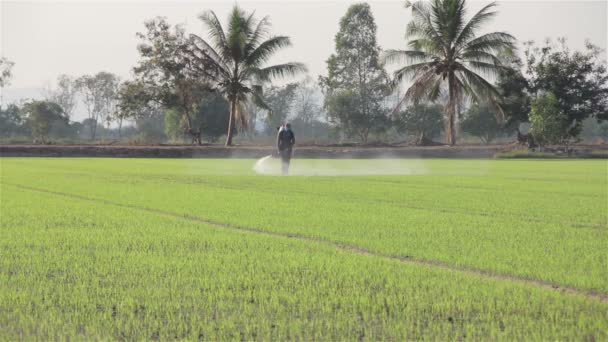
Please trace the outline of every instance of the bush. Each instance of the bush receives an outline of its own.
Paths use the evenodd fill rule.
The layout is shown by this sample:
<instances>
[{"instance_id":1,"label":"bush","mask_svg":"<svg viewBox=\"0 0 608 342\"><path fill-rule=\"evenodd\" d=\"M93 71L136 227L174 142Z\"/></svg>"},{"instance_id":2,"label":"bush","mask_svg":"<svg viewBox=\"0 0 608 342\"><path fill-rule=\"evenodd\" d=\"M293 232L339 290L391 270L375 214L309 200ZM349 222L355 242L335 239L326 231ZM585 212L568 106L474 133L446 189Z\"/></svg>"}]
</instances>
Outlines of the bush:
<instances>
[{"instance_id":1,"label":"bush","mask_svg":"<svg viewBox=\"0 0 608 342\"><path fill-rule=\"evenodd\" d=\"M424 145L431 141L432 138L440 134L442 127L443 111L441 105L434 105L418 104L410 107L405 110L398 113L394 121L398 131L417 136L416 137L416 143L419 145Z\"/></svg>"},{"instance_id":2,"label":"bush","mask_svg":"<svg viewBox=\"0 0 608 342\"><path fill-rule=\"evenodd\" d=\"M551 93L548 93L539 97L532 102L532 109L529 116L531 127L531 131L536 143L541 146L552 144L560 144L567 143L569 126L570 126L567 116L559 109L558 101L555 95Z\"/></svg>"},{"instance_id":3,"label":"bush","mask_svg":"<svg viewBox=\"0 0 608 342\"><path fill-rule=\"evenodd\" d=\"M474 105L466 112L465 117L461 125L463 131L479 138L484 144L489 144L503 132L502 125L496 120L496 111L487 104L482 105Z\"/></svg>"}]
</instances>

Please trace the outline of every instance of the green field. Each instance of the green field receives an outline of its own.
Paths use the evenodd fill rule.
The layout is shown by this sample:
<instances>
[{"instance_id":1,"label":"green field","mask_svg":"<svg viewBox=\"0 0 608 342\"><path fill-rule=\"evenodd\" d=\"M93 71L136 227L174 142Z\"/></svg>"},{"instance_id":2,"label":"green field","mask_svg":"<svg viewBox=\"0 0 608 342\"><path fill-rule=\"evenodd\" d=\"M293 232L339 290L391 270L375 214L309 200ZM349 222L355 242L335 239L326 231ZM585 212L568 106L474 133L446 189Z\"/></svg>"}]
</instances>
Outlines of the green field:
<instances>
[{"instance_id":1,"label":"green field","mask_svg":"<svg viewBox=\"0 0 608 342\"><path fill-rule=\"evenodd\" d=\"M260 176L253 171L254 160L79 159L1 158L0 187L0 340L60 339L317 340L458 340L608 340L608 164L603 160L293 160L293 177Z\"/></svg>"}]
</instances>

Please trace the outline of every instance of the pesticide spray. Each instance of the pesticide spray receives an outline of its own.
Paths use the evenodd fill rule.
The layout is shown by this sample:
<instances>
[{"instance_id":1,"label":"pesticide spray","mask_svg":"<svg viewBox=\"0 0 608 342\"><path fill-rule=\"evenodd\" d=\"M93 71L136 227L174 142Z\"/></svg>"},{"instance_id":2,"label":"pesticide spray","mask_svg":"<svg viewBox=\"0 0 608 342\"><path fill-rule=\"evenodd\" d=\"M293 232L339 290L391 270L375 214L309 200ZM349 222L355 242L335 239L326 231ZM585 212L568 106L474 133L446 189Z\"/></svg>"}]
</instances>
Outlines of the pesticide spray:
<instances>
[{"instance_id":1,"label":"pesticide spray","mask_svg":"<svg viewBox=\"0 0 608 342\"><path fill-rule=\"evenodd\" d=\"M422 160L408 159L394 159L387 158L383 159L300 159L292 160L289 172L290 175L301 176L350 176L373 175L405 175L426 174L428 171ZM265 175L281 175L281 160L270 155L257 160L252 169L258 174Z\"/></svg>"},{"instance_id":2,"label":"pesticide spray","mask_svg":"<svg viewBox=\"0 0 608 342\"><path fill-rule=\"evenodd\" d=\"M253 168L256 173L259 174L271 175L276 174L280 174L280 172L279 165L275 165L277 164L273 162L273 157L272 155L268 155L268 156L261 158L257 160Z\"/></svg>"}]
</instances>

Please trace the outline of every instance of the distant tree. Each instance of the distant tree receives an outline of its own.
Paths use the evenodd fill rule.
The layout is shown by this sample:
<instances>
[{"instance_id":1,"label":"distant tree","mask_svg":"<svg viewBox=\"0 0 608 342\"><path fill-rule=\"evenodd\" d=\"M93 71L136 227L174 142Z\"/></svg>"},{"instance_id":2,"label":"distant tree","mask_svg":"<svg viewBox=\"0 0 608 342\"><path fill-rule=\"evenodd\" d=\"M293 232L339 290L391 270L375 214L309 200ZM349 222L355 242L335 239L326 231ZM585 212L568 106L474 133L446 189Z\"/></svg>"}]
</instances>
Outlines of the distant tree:
<instances>
[{"instance_id":1,"label":"distant tree","mask_svg":"<svg viewBox=\"0 0 608 342\"><path fill-rule=\"evenodd\" d=\"M82 76L75 80L76 87L82 96L88 114L88 118L94 120L98 123L104 122L109 123L112 119L111 113L115 113L115 108L118 97L118 91L119 79L116 75L106 72L100 72L93 76L87 75ZM94 140L96 135L97 125L90 125L90 139Z\"/></svg>"},{"instance_id":2,"label":"distant tree","mask_svg":"<svg viewBox=\"0 0 608 342\"><path fill-rule=\"evenodd\" d=\"M48 96L48 100L57 103L63 110L66 116L70 118L77 103L76 94L77 96L78 89L76 81L73 77L63 74L58 76L57 80L57 84L56 88L50 90Z\"/></svg>"},{"instance_id":3,"label":"distant tree","mask_svg":"<svg viewBox=\"0 0 608 342\"><path fill-rule=\"evenodd\" d=\"M27 118L27 122L31 130L32 136L35 140L44 143L48 143L51 131L54 127L69 126L69 120L59 105L55 103L46 101L32 101L25 104L23 110Z\"/></svg>"},{"instance_id":4,"label":"distant tree","mask_svg":"<svg viewBox=\"0 0 608 342\"><path fill-rule=\"evenodd\" d=\"M247 101L244 106L244 110L247 114L247 122L246 129L241 129L241 132L246 134L250 137L258 133L259 126L261 123L265 124L269 116L268 111L261 108L255 105L252 101ZM264 96L267 103L268 101L266 94ZM265 131L265 125L261 128Z\"/></svg>"},{"instance_id":5,"label":"distant tree","mask_svg":"<svg viewBox=\"0 0 608 342\"><path fill-rule=\"evenodd\" d=\"M14 62L9 61L7 58L3 57L1 58L0 59L0 108L3 104L3 100L2 95L4 87L8 86L12 77L12 67L14 66Z\"/></svg>"},{"instance_id":6,"label":"distant tree","mask_svg":"<svg viewBox=\"0 0 608 342\"><path fill-rule=\"evenodd\" d=\"M89 131L90 129L89 139L94 140L95 136L99 113L100 101L100 91L97 86L93 77L89 75L83 75L76 80L76 85L79 92L82 96L83 102L87 111L88 119L96 124L88 125Z\"/></svg>"},{"instance_id":7,"label":"distant tree","mask_svg":"<svg viewBox=\"0 0 608 342\"><path fill-rule=\"evenodd\" d=\"M151 113L158 112L160 107L159 103L153 101L153 96L150 92L150 88L145 85L144 83L136 81L124 81L119 85L116 96L116 102L113 115L118 124L118 130L119 138L122 138L122 130L123 122L128 119L137 120L147 116Z\"/></svg>"},{"instance_id":8,"label":"distant tree","mask_svg":"<svg viewBox=\"0 0 608 342\"><path fill-rule=\"evenodd\" d=\"M500 91L479 73L490 76L497 75L505 68L497 56L503 50L515 50L515 38L508 33L494 32L477 36L479 29L496 15L495 3L488 4L467 21L465 0L432 0L428 1L407 2L407 6L412 8L413 20L406 26L406 36L410 50L388 50L383 58L388 63L406 62L406 65L394 72L395 83L399 83L405 78L413 77L413 82L401 102L407 99L436 101L447 86L448 98L444 128L447 144L454 145L456 141L455 120L466 96L475 100L485 100L496 104L500 102Z\"/></svg>"},{"instance_id":9,"label":"distant tree","mask_svg":"<svg viewBox=\"0 0 608 342\"><path fill-rule=\"evenodd\" d=\"M265 119L266 127L266 134L271 135L276 135L276 128L286 121L288 116L291 112L296 93L298 87L298 83L289 83L282 86L271 86L265 90L265 99L266 105L269 110Z\"/></svg>"},{"instance_id":10,"label":"distant tree","mask_svg":"<svg viewBox=\"0 0 608 342\"><path fill-rule=\"evenodd\" d=\"M4 87L10 84L10 81L12 77L12 67L14 66L14 62L9 61L6 57L2 57L1 59L0 57L0 87Z\"/></svg>"},{"instance_id":11,"label":"distant tree","mask_svg":"<svg viewBox=\"0 0 608 342\"><path fill-rule=\"evenodd\" d=\"M558 99L554 94L549 92L536 98L532 103L532 109L529 115L531 127L530 131L536 144L543 146L550 144L561 144L566 142L571 136L571 123L567 114L563 112Z\"/></svg>"},{"instance_id":12,"label":"distant tree","mask_svg":"<svg viewBox=\"0 0 608 342\"><path fill-rule=\"evenodd\" d=\"M102 72L96 75L99 79L100 86L102 87L102 107L101 116L108 127L109 127L112 122L119 121L122 123L122 118L118 109L119 92L121 83L120 78L114 74Z\"/></svg>"},{"instance_id":13,"label":"distant tree","mask_svg":"<svg viewBox=\"0 0 608 342\"><path fill-rule=\"evenodd\" d=\"M398 131L407 133L416 136L416 145L426 145L432 143L431 139L439 134L442 128L443 112L441 105L433 104L416 104L405 109L405 110L398 112L395 116L395 125Z\"/></svg>"},{"instance_id":14,"label":"distant tree","mask_svg":"<svg viewBox=\"0 0 608 342\"><path fill-rule=\"evenodd\" d=\"M199 75L200 70L194 70L195 68L189 52L193 47L192 43L185 35L184 27L178 25L172 26L161 16L145 22L146 32L137 34L141 41L138 47L140 58L138 65L134 68L135 80L131 82L130 88L123 88L119 108L122 108L122 113L129 113L138 119L137 112L155 112L161 107L166 111L181 116L178 122L183 123L184 133L191 135L196 143L201 144L201 127L196 126L193 120L193 116L205 93L211 90L210 82ZM129 103L124 101L134 101ZM130 109L125 112L125 108Z\"/></svg>"},{"instance_id":15,"label":"distant tree","mask_svg":"<svg viewBox=\"0 0 608 342\"><path fill-rule=\"evenodd\" d=\"M292 105L292 125L296 122L298 122L299 134L302 136L313 137L315 130L315 124L318 124L321 117L325 114L322 108L322 102L321 91L311 78L309 77L299 83L296 89Z\"/></svg>"},{"instance_id":16,"label":"distant tree","mask_svg":"<svg viewBox=\"0 0 608 342\"><path fill-rule=\"evenodd\" d=\"M368 115L360 109L365 106L364 101L355 90L342 90L335 92L330 96L326 96L324 105L328 115L329 122L340 132L344 133L349 137L356 137L363 143L367 143L369 138L370 133L383 131L387 123L387 119L382 112L377 112L373 115Z\"/></svg>"},{"instance_id":17,"label":"distant tree","mask_svg":"<svg viewBox=\"0 0 608 342\"><path fill-rule=\"evenodd\" d=\"M278 36L268 37L269 19L265 17L258 21L254 18L253 13L249 14L235 5L229 15L227 31L223 27L213 11L206 12L199 17L209 29L207 41L196 35L191 35L192 46L190 51L195 69L200 71L201 77L209 81L212 85L213 89L223 95L230 104L230 118L227 130L226 146L232 145L233 129L237 122L242 126L246 126L248 122L244 108L245 102L250 101L263 109L270 110L264 99L262 92L262 84L278 77L291 76L306 70L302 63L287 63L268 66L264 66L276 52L291 45L291 39L286 36Z\"/></svg>"},{"instance_id":18,"label":"distant tree","mask_svg":"<svg viewBox=\"0 0 608 342\"><path fill-rule=\"evenodd\" d=\"M201 128L201 135L210 142L214 142L226 133L229 117L229 106L227 101L218 93L207 93L203 98L197 109L193 114L192 120L194 125ZM184 133L183 129L185 124L181 115L174 110L168 110L165 114L165 132L167 136L176 140L180 140Z\"/></svg>"},{"instance_id":19,"label":"distant tree","mask_svg":"<svg viewBox=\"0 0 608 342\"><path fill-rule=\"evenodd\" d=\"M581 132L580 137L588 141L598 141L597 138L601 139L600 141L604 142L608 141L608 121L603 121L599 122L593 118L586 118L583 123L583 127Z\"/></svg>"},{"instance_id":20,"label":"distant tree","mask_svg":"<svg viewBox=\"0 0 608 342\"><path fill-rule=\"evenodd\" d=\"M218 93L212 93L205 97L204 96L202 103L199 105L196 118L199 121L202 128L202 134L205 139L211 142L215 142L222 136L226 134L229 124L230 115L229 114L230 109L228 101ZM235 126L232 130L236 130Z\"/></svg>"},{"instance_id":21,"label":"distant tree","mask_svg":"<svg viewBox=\"0 0 608 342\"><path fill-rule=\"evenodd\" d=\"M96 119L92 118L87 118L83 120L82 120L80 129L79 133L79 137L82 139L91 139L91 132L95 130L96 132L97 130L98 123Z\"/></svg>"},{"instance_id":22,"label":"distant tree","mask_svg":"<svg viewBox=\"0 0 608 342\"><path fill-rule=\"evenodd\" d=\"M330 121L344 131L347 135L359 137L363 143L367 143L370 132L383 130L387 121L386 110L382 105L383 98L387 95L389 90L387 74L379 63L379 57L380 49L376 41L376 34L377 28L369 5L365 3L351 5L341 20L339 32L335 35L335 45L336 53L331 55L327 61L328 77L320 77L319 82L325 93L325 101L324 106Z\"/></svg>"},{"instance_id":23,"label":"distant tree","mask_svg":"<svg viewBox=\"0 0 608 342\"><path fill-rule=\"evenodd\" d=\"M5 137L9 137L26 133L23 126L24 122L23 117L21 112L21 108L14 104L10 104L12 105L8 105L6 109L0 108L0 136Z\"/></svg>"},{"instance_id":24,"label":"distant tree","mask_svg":"<svg viewBox=\"0 0 608 342\"><path fill-rule=\"evenodd\" d=\"M177 110L173 109L166 109L164 115L164 124L165 136L169 139L175 142L181 142L187 132L183 130L184 122L184 118Z\"/></svg>"},{"instance_id":25,"label":"distant tree","mask_svg":"<svg viewBox=\"0 0 608 342\"><path fill-rule=\"evenodd\" d=\"M504 128L505 132L516 130L521 122L528 122L528 114L530 111L530 105L531 99L528 91L529 87L529 83L522 72L523 64L519 57L512 51L503 51L503 53L499 56L503 64L508 67L500 69L496 83L496 86L501 96L501 102L500 106L504 112L505 118ZM489 108L496 113L495 109Z\"/></svg>"},{"instance_id":26,"label":"distant tree","mask_svg":"<svg viewBox=\"0 0 608 342\"><path fill-rule=\"evenodd\" d=\"M165 130L165 115L162 111L158 110L154 110L144 116L139 117L135 120L135 124L138 132L137 137L140 140L147 143L160 143L166 139Z\"/></svg>"},{"instance_id":27,"label":"distant tree","mask_svg":"<svg viewBox=\"0 0 608 342\"><path fill-rule=\"evenodd\" d=\"M572 51L567 47L565 39L561 38L558 46L548 41L543 47L538 47L532 42L528 42L525 52L527 68L527 74L529 78L531 92L539 97L549 92L554 95L559 112L566 116L569 126L567 133L568 138L576 138L581 131L583 119L590 117L600 120L608 120L608 74L606 62L601 60L601 49L587 41L585 51Z\"/></svg>"},{"instance_id":28,"label":"distant tree","mask_svg":"<svg viewBox=\"0 0 608 342\"><path fill-rule=\"evenodd\" d=\"M503 132L503 123L498 122L495 107L486 103L480 104L473 104L464 115L464 119L461 124L461 129L466 132L479 138L485 145L490 143Z\"/></svg>"}]
</instances>

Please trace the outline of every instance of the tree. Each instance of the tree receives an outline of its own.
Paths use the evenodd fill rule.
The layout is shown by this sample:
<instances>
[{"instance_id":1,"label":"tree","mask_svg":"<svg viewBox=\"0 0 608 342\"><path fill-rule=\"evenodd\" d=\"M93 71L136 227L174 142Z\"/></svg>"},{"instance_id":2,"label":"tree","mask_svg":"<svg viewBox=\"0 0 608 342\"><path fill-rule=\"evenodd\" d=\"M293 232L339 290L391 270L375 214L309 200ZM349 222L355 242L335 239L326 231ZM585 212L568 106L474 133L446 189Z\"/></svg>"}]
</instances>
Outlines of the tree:
<instances>
[{"instance_id":1,"label":"tree","mask_svg":"<svg viewBox=\"0 0 608 342\"><path fill-rule=\"evenodd\" d=\"M536 144L543 146L550 144L560 144L566 142L570 135L571 123L567 115L562 110L555 94L551 93L546 93L536 98L532 103L532 109L529 115L532 135Z\"/></svg>"},{"instance_id":2,"label":"tree","mask_svg":"<svg viewBox=\"0 0 608 342\"><path fill-rule=\"evenodd\" d=\"M87 118L83 120L82 120L79 134L79 138L84 139L89 138L90 140L91 136L91 132L96 131L98 124L98 122L93 118ZM89 132L86 135L85 132Z\"/></svg>"},{"instance_id":3,"label":"tree","mask_svg":"<svg viewBox=\"0 0 608 342\"><path fill-rule=\"evenodd\" d=\"M99 91L96 85L95 81L93 77L88 75L83 75L76 80L76 85L79 92L82 96L83 102L87 111L89 122L94 122L94 124L89 124L90 133L89 138L94 141L95 136L96 128L98 120L99 110L100 105L99 100L100 96L98 95Z\"/></svg>"},{"instance_id":4,"label":"tree","mask_svg":"<svg viewBox=\"0 0 608 342\"><path fill-rule=\"evenodd\" d=\"M1 58L0 59L0 108L3 104L2 97L2 92L4 87L8 86L12 77L12 67L14 66L14 62L9 61L7 58L3 57Z\"/></svg>"},{"instance_id":5,"label":"tree","mask_svg":"<svg viewBox=\"0 0 608 342\"><path fill-rule=\"evenodd\" d=\"M195 126L202 128L201 133L204 138L211 142L215 142L220 137L225 134L228 126L229 114L229 106L226 100L218 93L207 93L203 98L201 102L197 107L197 111L193 113L192 121ZM167 136L176 139L180 139L184 132L182 128L184 125L182 116L174 110L168 110L165 114L165 132Z\"/></svg>"},{"instance_id":6,"label":"tree","mask_svg":"<svg viewBox=\"0 0 608 342\"><path fill-rule=\"evenodd\" d=\"M155 110L151 109L147 115L141 116L135 119L135 125L136 125L138 134L137 135L138 139L147 142L159 143L165 140L166 137L165 132L166 131L165 124L165 114L160 110Z\"/></svg>"},{"instance_id":7,"label":"tree","mask_svg":"<svg viewBox=\"0 0 608 342\"><path fill-rule=\"evenodd\" d=\"M307 78L299 83L296 89L292 105L292 127L297 128L293 125L296 121L300 127L297 127L300 135L303 136L313 137L315 132L315 125L323 114L322 105L320 102L321 91L313 81L311 78Z\"/></svg>"},{"instance_id":8,"label":"tree","mask_svg":"<svg viewBox=\"0 0 608 342\"><path fill-rule=\"evenodd\" d=\"M117 92L117 100L115 110L113 115L118 122L119 127L118 128L119 138L122 138L122 125L124 120L129 118L136 120L145 117L153 106L151 102L151 96L143 83L134 81L125 81L121 83Z\"/></svg>"},{"instance_id":9,"label":"tree","mask_svg":"<svg viewBox=\"0 0 608 342\"><path fill-rule=\"evenodd\" d=\"M0 87L4 87L10 84L10 80L12 77L12 67L14 66L14 62L12 62L5 57L1 57L3 58L0 58Z\"/></svg>"},{"instance_id":10,"label":"tree","mask_svg":"<svg viewBox=\"0 0 608 342\"><path fill-rule=\"evenodd\" d=\"M117 75L104 72L100 72L96 76L99 80L99 84L102 89L101 95L103 104L101 110L101 116L108 127L111 123L111 122L120 120L122 125L122 119L117 108L119 96L119 92L121 83L120 79Z\"/></svg>"},{"instance_id":11,"label":"tree","mask_svg":"<svg viewBox=\"0 0 608 342\"><path fill-rule=\"evenodd\" d=\"M213 142L217 141L222 136L226 133L229 123L229 113L230 109L228 101L217 93L211 93L205 97L199 107L196 117L203 129L203 135L208 141ZM236 130L235 126L232 130Z\"/></svg>"},{"instance_id":12,"label":"tree","mask_svg":"<svg viewBox=\"0 0 608 342\"><path fill-rule=\"evenodd\" d=\"M496 109L492 105L485 103L480 104L473 104L466 113L461 125L462 130L469 133L474 136L478 137L484 144L488 144L494 140L497 136L503 132L503 125L497 121Z\"/></svg>"},{"instance_id":13,"label":"tree","mask_svg":"<svg viewBox=\"0 0 608 342\"><path fill-rule=\"evenodd\" d=\"M48 97L49 101L56 103L62 108L66 116L70 118L73 111L76 105L76 96L78 91L77 86L76 80L72 77L64 74L58 76L57 81L57 87L51 90Z\"/></svg>"},{"instance_id":14,"label":"tree","mask_svg":"<svg viewBox=\"0 0 608 342\"><path fill-rule=\"evenodd\" d=\"M87 108L88 118L98 123L105 121L108 123L113 120L111 114L115 112L115 108L118 95L119 78L115 75L107 72L100 72L93 76L87 75L82 76L75 80L76 87L83 97L83 102ZM90 135L91 141L95 139L97 124L94 125L90 124Z\"/></svg>"},{"instance_id":15,"label":"tree","mask_svg":"<svg viewBox=\"0 0 608 342\"><path fill-rule=\"evenodd\" d=\"M17 105L13 104L8 105L6 109L0 108L0 136L5 137L9 137L20 134L25 133L23 126L24 122L21 110Z\"/></svg>"},{"instance_id":16,"label":"tree","mask_svg":"<svg viewBox=\"0 0 608 342\"><path fill-rule=\"evenodd\" d=\"M306 70L302 63L288 63L265 66L266 62L270 59L275 52L292 44L288 36L273 36L268 38L269 18L265 17L257 21L252 13L248 14L235 5L228 18L228 28L226 32L213 11L206 12L199 17L208 26L208 42L195 34L190 35L192 45L189 50L193 66L198 72L201 78L207 80L211 85L213 89L223 95L229 103L230 107L229 123L227 131L226 146L232 146L233 128L238 120L239 125L246 126L248 121L244 109L244 104L249 101L266 110L270 109L263 98L262 89L262 84L276 77L290 76Z\"/></svg>"},{"instance_id":17,"label":"tree","mask_svg":"<svg viewBox=\"0 0 608 342\"><path fill-rule=\"evenodd\" d=\"M202 78L200 74L205 72L195 68L189 51L192 49L192 42L186 37L183 27L179 25L172 27L166 22L165 18L159 17L145 22L146 32L136 34L142 41L138 47L141 59L134 69L135 78L130 89L123 89L120 107L123 113L136 115L138 111L153 112L162 106L166 111L183 117L178 120L185 134L190 134L195 142L200 145L201 127L197 127L193 121L193 116L205 93L211 90L206 76ZM125 96L127 90L131 91L136 98L129 96ZM124 102L134 100L134 103ZM124 108L130 108L126 113ZM135 108L139 106L148 108Z\"/></svg>"},{"instance_id":18,"label":"tree","mask_svg":"<svg viewBox=\"0 0 608 342\"><path fill-rule=\"evenodd\" d=\"M496 86L501 96L502 101L500 106L504 113L505 117L504 130L508 132L519 128L519 124L523 122L528 122L528 114L530 111L530 96L528 92L529 87L529 83L522 72L523 64L519 57L512 51L505 51L499 56L503 64L508 68L502 68L499 73Z\"/></svg>"},{"instance_id":19,"label":"tree","mask_svg":"<svg viewBox=\"0 0 608 342\"><path fill-rule=\"evenodd\" d=\"M298 84L294 83L290 83L283 86L271 86L265 90L265 101L269 110L265 120L266 124L266 133L269 135L276 135L276 128L286 121L287 118L292 109L292 105L294 100Z\"/></svg>"},{"instance_id":20,"label":"tree","mask_svg":"<svg viewBox=\"0 0 608 342\"><path fill-rule=\"evenodd\" d=\"M549 41L541 48L535 47L534 43L528 42L525 52L527 67L527 72L530 82L530 92L538 96L547 93L551 93L555 96L560 113L566 116L569 126L567 134L569 138L576 138L581 131L583 119L590 117L600 120L608 120L608 74L606 63L601 61L600 57L601 49L587 41L585 51L572 51L566 46L565 39L559 39L560 46L556 46Z\"/></svg>"},{"instance_id":21,"label":"tree","mask_svg":"<svg viewBox=\"0 0 608 342\"><path fill-rule=\"evenodd\" d=\"M452 145L456 143L455 121L457 113L461 109L465 96L477 101L484 99L497 106L500 100L500 94L497 88L481 75L494 76L505 68L496 54L505 50L515 51L515 38L506 32L494 32L477 36L477 31L498 13L492 10L497 3L489 3L467 21L465 0L431 0L430 2L418 1L412 4L408 1L406 5L412 9L413 20L406 26L406 39L411 50L388 50L383 59L388 63L406 62L406 65L394 72L395 83L399 83L404 79L411 76L414 82L408 89L401 103L408 99L426 99L434 102L447 86L448 100L445 110L445 127L446 143Z\"/></svg>"},{"instance_id":22,"label":"tree","mask_svg":"<svg viewBox=\"0 0 608 342\"><path fill-rule=\"evenodd\" d=\"M23 110L27 118L27 122L31 130L34 139L43 143L47 143L51 132L54 127L61 128L69 125L69 120L59 105L55 103L46 101L32 101L24 105Z\"/></svg>"},{"instance_id":23,"label":"tree","mask_svg":"<svg viewBox=\"0 0 608 342\"><path fill-rule=\"evenodd\" d=\"M331 55L327 61L328 77L320 77L320 84L325 92L325 106L330 122L342 128L350 136L358 136L363 143L367 142L370 132L383 130L386 119L386 111L382 105L382 100L388 93L388 76L379 63L379 57L380 49L376 41L376 34L377 28L369 5L365 3L351 5L345 15L341 18L339 31L335 38L335 45L336 53Z\"/></svg>"},{"instance_id":24,"label":"tree","mask_svg":"<svg viewBox=\"0 0 608 342\"><path fill-rule=\"evenodd\" d=\"M433 137L438 135L441 131L441 125L443 117L442 113L442 109L440 105L434 104L430 105L426 104L417 104L407 108L396 115L395 122L397 130L403 132L417 136L416 143L418 145L427 145L431 143Z\"/></svg>"}]
</instances>

